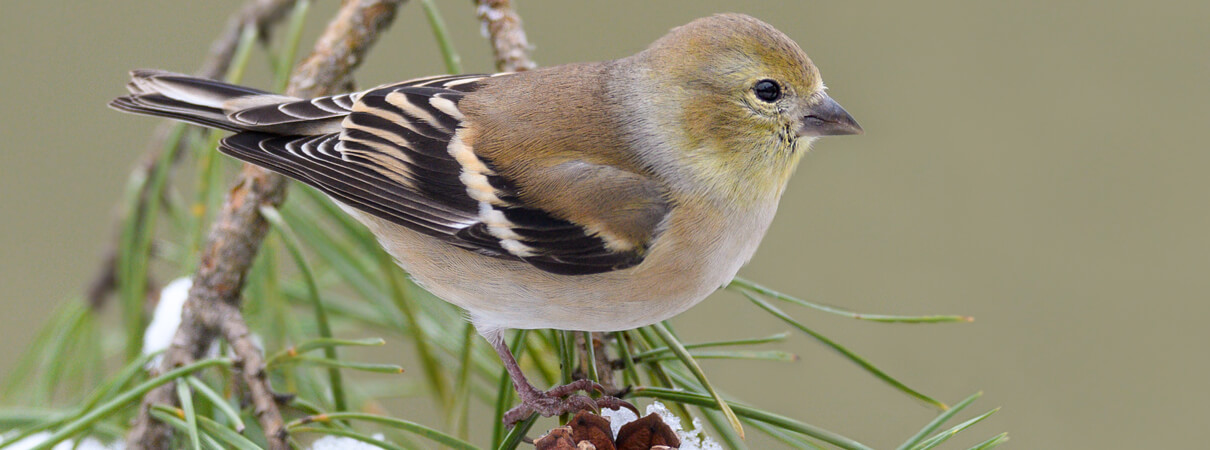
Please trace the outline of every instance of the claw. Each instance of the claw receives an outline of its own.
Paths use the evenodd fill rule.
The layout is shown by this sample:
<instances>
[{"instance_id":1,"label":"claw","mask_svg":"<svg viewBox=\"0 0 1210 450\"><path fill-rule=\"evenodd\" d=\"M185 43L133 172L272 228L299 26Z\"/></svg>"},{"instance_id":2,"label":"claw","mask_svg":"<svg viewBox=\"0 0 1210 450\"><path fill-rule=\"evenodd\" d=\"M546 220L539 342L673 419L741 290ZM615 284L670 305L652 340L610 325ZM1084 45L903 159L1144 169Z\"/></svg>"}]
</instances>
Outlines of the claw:
<instances>
[{"instance_id":1,"label":"claw","mask_svg":"<svg viewBox=\"0 0 1210 450\"><path fill-rule=\"evenodd\" d=\"M610 396L604 396L596 399L596 406L600 409L607 409L619 410L622 408L626 408L633 412L638 418L643 416L636 407L632 404L619 398Z\"/></svg>"},{"instance_id":2,"label":"claw","mask_svg":"<svg viewBox=\"0 0 1210 450\"><path fill-rule=\"evenodd\" d=\"M522 393L522 403L507 412L503 418L504 424L509 427L535 413L547 417L586 410L596 413L603 409L615 409L626 408L634 412L637 416L641 416L637 408L628 402L612 396L604 396L594 399L584 395L573 394L580 391L604 393L605 389L600 384L587 380L582 379L565 385L557 386L545 392L535 391L531 393Z\"/></svg>"},{"instance_id":3,"label":"claw","mask_svg":"<svg viewBox=\"0 0 1210 450\"><path fill-rule=\"evenodd\" d=\"M487 332L480 331L497 352L512 381L513 385L521 399L521 404L505 413L502 419L505 425L509 427L535 413L546 417L585 410L592 410L595 414L603 408L616 409L624 407L634 412L638 416L642 416L633 405L618 398L608 395L607 389L599 383L585 379L580 379L562 386L556 386L544 392L538 390L528 382L507 345L504 343L500 329L488 329ZM587 396L573 394L581 392L598 392L603 396L595 400Z\"/></svg>"}]
</instances>

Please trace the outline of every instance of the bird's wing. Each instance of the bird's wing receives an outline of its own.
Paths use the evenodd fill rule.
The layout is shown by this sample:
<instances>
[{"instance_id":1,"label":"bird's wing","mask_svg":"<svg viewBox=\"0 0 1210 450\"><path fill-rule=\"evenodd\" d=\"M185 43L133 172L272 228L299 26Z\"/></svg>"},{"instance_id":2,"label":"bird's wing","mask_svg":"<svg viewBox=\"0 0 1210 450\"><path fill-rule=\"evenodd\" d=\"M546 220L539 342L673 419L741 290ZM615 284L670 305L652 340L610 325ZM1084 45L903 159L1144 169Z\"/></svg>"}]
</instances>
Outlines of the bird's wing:
<instances>
[{"instance_id":1,"label":"bird's wing","mask_svg":"<svg viewBox=\"0 0 1210 450\"><path fill-rule=\"evenodd\" d=\"M475 89L479 77L460 76L424 79L380 87L352 95L348 109L342 104L347 100L325 99L297 102L297 107L280 106L268 114L285 114L274 119L285 124L291 115L324 120L322 111L333 105L349 110L341 123L344 131L304 136L289 136L257 131L239 133L224 139L219 150L236 157L274 170L315 187L346 205L464 249L497 258L521 260L548 272L571 275L599 273L631 267L641 262L669 206L654 183L630 173L610 174L611 168L587 164L559 167L568 183L594 178L600 179L594 188L580 191L620 198L631 196L644 197L624 204L641 205L639 213L604 213L584 223L521 200L518 184L492 169L492 162L478 156L462 136L464 118L457 105L463 95Z\"/></svg>"},{"instance_id":2,"label":"bird's wing","mask_svg":"<svg viewBox=\"0 0 1210 450\"><path fill-rule=\"evenodd\" d=\"M425 87L455 91L461 93L474 88L476 81L483 79L487 75L445 75L415 79L381 86L364 91L309 99L298 99L265 93L233 98L223 103L223 109L227 114L227 119L242 129L287 134L319 134L341 131L341 121L354 110L354 105L366 94L411 87L416 88Z\"/></svg>"}]
</instances>

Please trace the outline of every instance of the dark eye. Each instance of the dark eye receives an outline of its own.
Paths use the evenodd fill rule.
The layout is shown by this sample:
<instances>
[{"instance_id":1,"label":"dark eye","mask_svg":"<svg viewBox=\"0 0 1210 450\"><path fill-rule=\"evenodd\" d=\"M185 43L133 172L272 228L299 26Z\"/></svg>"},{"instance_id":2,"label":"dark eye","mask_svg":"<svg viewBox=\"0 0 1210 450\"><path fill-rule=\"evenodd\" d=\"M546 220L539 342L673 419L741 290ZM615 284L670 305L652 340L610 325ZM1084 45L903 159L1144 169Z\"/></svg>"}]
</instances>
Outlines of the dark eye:
<instances>
[{"instance_id":1,"label":"dark eye","mask_svg":"<svg viewBox=\"0 0 1210 450\"><path fill-rule=\"evenodd\" d=\"M781 88L777 82L767 79L758 81L754 86L753 89L756 96L763 101L768 102L773 102L777 100L781 97Z\"/></svg>"}]
</instances>

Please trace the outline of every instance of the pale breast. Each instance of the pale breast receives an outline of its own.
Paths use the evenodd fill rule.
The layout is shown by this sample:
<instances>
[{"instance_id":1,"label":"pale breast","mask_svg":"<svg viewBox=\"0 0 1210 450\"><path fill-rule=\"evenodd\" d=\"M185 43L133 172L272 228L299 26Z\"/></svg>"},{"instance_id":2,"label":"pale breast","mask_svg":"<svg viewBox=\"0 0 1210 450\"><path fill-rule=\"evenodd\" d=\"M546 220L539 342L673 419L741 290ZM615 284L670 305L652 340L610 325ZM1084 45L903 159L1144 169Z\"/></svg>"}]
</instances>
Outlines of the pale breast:
<instances>
[{"instance_id":1,"label":"pale breast","mask_svg":"<svg viewBox=\"0 0 1210 450\"><path fill-rule=\"evenodd\" d=\"M476 326L496 328L548 328L584 331L615 331L647 325L669 318L686 310L732 279L742 265L752 257L772 218L776 204L745 211L728 211L682 204L668 218L670 226L656 241L644 262L629 269L590 275L558 275L542 271L526 263L489 257L458 248L405 228L355 211L349 211L371 229L385 247L418 283L440 298L466 309Z\"/></svg>"}]
</instances>

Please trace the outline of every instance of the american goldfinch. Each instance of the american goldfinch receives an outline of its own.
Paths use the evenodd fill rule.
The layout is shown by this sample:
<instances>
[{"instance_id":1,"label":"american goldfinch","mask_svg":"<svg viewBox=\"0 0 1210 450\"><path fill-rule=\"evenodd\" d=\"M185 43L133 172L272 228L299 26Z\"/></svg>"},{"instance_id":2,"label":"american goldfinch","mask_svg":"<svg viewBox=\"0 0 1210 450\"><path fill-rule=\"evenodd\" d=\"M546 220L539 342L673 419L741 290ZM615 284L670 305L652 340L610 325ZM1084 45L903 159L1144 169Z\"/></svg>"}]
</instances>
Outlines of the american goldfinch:
<instances>
[{"instance_id":1,"label":"american goldfinch","mask_svg":"<svg viewBox=\"0 0 1210 450\"><path fill-rule=\"evenodd\" d=\"M720 14L677 27L638 54L612 61L563 65L519 73L434 76L385 85L364 91L307 100L162 71L135 70L126 95L109 104L122 111L165 117L235 132L221 141L220 152L291 177L322 190L367 227L422 287L461 308L501 357L523 402L505 417L511 423L535 411L546 417L589 405L618 407L619 399L590 400L573 392L601 388L587 380L541 392L528 382L502 339L503 330L546 328L585 331L616 331L652 324L685 311L728 282L752 256L770 224L788 180L805 151L817 137L862 133L856 121L827 95L818 70L795 42L768 24L743 14Z\"/></svg>"}]
</instances>

